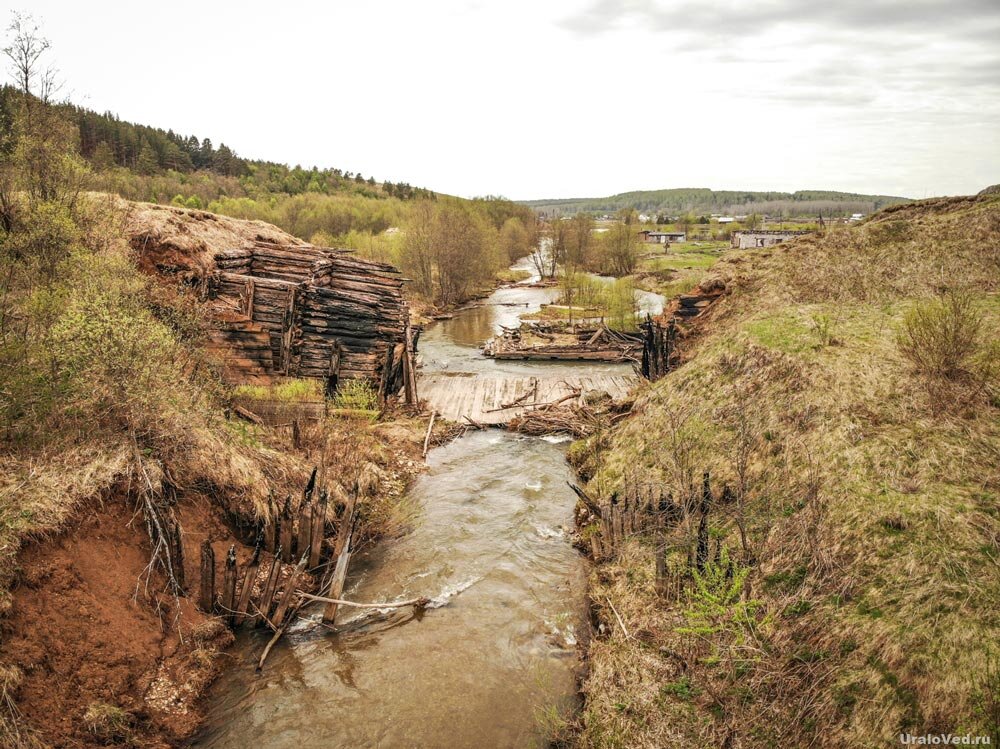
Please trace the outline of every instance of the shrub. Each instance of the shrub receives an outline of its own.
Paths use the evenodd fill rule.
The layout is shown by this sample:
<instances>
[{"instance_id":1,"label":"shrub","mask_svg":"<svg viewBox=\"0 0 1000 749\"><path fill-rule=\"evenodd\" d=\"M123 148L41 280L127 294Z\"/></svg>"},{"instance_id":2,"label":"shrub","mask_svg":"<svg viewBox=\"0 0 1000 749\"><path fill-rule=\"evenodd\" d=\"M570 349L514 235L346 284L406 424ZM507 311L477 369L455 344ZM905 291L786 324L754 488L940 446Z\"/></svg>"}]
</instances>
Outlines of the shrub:
<instances>
[{"instance_id":1,"label":"shrub","mask_svg":"<svg viewBox=\"0 0 1000 749\"><path fill-rule=\"evenodd\" d=\"M374 411L379 409L379 401L377 392L368 382L361 380L345 380L340 382L333 404L335 408L347 409L366 410Z\"/></svg>"},{"instance_id":2,"label":"shrub","mask_svg":"<svg viewBox=\"0 0 1000 749\"><path fill-rule=\"evenodd\" d=\"M897 336L897 344L900 351L920 374L937 379L952 380L964 379L975 371L977 355L982 348L981 335L983 317L977 308L971 294L952 292L935 299L917 303L907 313Z\"/></svg>"}]
</instances>

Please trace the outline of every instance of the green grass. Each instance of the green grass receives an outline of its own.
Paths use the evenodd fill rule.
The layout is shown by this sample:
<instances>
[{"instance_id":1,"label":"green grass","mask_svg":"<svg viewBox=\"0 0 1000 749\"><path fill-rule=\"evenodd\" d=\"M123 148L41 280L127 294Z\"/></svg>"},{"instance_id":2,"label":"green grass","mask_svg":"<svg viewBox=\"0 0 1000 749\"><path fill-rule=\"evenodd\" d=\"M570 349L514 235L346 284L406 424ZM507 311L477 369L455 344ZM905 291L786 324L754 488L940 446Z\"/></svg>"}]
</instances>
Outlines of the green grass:
<instances>
[{"instance_id":1,"label":"green grass","mask_svg":"<svg viewBox=\"0 0 1000 749\"><path fill-rule=\"evenodd\" d=\"M669 253L663 256L658 256L642 259L641 270L649 272L659 272L673 270L708 269L714 266L720 256L713 253L691 252L684 252L680 253Z\"/></svg>"},{"instance_id":2,"label":"green grass","mask_svg":"<svg viewBox=\"0 0 1000 749\"><path fill-rule=\"evenodd\" d=\"M508 268L497 272L496 277L501 283L517 283L525 280L529 278L533 275L530 271L521 269L514 269Z\"/></svg>"},{"instance_id":3,"label":"green grass","mask_svg":"<svg viewBox=\"0 0 1000 749\"><path fill-rule=\"evenodd\" d=\"M320 400L324 397L322 381L302 378L300 379L291 379L271 386L257 385L239 385L233 389L233 396L257 400L273 400L289 402Z\"/></svg>"},{"instance_id":4,"label":"green grass","mask_svg":"<svg viewBox=\"0 0 1000 749\"><path fill-rule=\"evenodd\" d=\"M362 380L345 380L340 383L332 404L332 408L349 410L375 412L379 412L379 401L377 391L368 383Z\"/></svg>"}]
</instances>

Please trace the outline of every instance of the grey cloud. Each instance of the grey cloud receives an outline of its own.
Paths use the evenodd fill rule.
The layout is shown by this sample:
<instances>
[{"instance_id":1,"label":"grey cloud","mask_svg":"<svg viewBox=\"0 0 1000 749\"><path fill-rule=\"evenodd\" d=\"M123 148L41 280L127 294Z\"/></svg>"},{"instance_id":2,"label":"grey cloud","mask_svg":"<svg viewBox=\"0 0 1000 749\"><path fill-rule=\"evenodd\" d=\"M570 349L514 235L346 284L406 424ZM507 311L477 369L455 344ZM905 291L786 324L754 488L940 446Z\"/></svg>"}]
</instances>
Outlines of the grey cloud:
<instances>
[{"instance_id":1,"label":"grey cloud","mask_svg":"<svg viewBox=\"0 0 1000 749\"><path fill-rule=\"evenodd\" d=\"M748 34L781 26L819 25L826 29L905 31L941 31L968 28L971 33L982 34L984 22L995 27L1000 23L1000 4L995 0L956 0L946 3L936 0L841 0L822 2L814 0L781 0L733 5L707 2L662 3L655 0L594 0L590 5L563 20L562 26L578 33L593 34L608 31L630 21L657 31L690 31L707 35L726 36L736 34Z\"/></svg>"}]
</instances>

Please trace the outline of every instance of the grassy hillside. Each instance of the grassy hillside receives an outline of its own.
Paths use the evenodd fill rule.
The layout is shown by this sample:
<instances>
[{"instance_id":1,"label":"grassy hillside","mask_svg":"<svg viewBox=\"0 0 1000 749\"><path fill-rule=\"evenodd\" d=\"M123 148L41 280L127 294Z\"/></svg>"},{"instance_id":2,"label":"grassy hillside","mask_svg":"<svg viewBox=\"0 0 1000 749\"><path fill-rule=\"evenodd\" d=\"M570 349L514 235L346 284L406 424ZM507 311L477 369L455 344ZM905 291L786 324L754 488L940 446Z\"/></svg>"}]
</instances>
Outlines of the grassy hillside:
<instances>
[{"instance_id":1,"label":"grassy hillside","mask_svg":"<svg viewBox=\"0 0 1000 749\"><path fill-rule=\"evenodd\" d=\"M624 492L637 475L681 499L697 495L703 470L731 491L713 502L707 517L708 562L701 574L690 572L700 522L695 508L660 539L642 535L629 539L617 556L594 570L592 591L604 632L590 643L590 670L577 744L590 747L773 746L895 746L899 733L997 734L1000 711L1000 345L1000 195L927 201L888 209L862 226L812 236L769 250L727 255L712 271L727 291L685 347L683 365L641 393L632 417L611 433L573 447L595 497ZM659 597L653 589L656 554L685 580L683 592Z\"/></svg>"},{"instance_id":2,"label":"grassy hillside","mask_svg":"<svg viewBox=\"0 0 1000 749\"><path fill-rule=\"evenodd\" d=\"M596 214L612 213L624 208L631 208L649 214L675 216L685 213L701 214L720 213L763 213L788 216L815 216L821 212L825 215L849 215L855 212L869 213L887 206L909 200L901 197L814 190L786 192L720 191L703 188L679 188L673 189L628 192L602 198L584 198L520 201L536 210L557 215L571 215L581 211Z\"/></svg>"}]
</instances>

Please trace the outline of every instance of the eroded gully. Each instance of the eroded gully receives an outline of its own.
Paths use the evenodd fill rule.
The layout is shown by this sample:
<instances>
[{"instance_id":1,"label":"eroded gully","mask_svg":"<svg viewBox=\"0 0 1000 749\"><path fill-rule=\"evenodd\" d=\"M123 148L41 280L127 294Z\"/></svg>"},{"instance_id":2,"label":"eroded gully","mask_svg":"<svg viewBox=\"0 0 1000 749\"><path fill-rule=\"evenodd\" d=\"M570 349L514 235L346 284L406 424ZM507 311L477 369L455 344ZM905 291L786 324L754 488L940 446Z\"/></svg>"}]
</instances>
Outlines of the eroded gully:
<instances>
[{"instance_id":1,"label":"eroded gully","mask_svg":"<svg viewBox=\"0 0 1000 749\"><path fill-rule=\"evenodd\" d=\"M408 534L384 543L354 563L345 596L363 602L393 601L422 596L433 598L432 608L415 615L407 610L387 611L373 623L351 609L343 609L336 635L302 623L272 652L262 675L253 672L265 635L248 635L231 651L237 662L212 688L207 724L194 746L217 748L258 746L270 749L310 749L314 747L524 747L544 744L551 715L575 710L579 641L586 635L586 562L570 544L575 499L566 482L574 477L564 458L565 439L529 438L497 430L475 431L428 453L428 468L407 493L415 516ZM482 304L429 327L420 341L424 371L501 372L519 376L557 371L618 371L625 365L496 362L479 355L479 346L502 325L515 326L520 316L552 300L555 290L522 285L498 290Z\"/></svg>"}]
</instances>

